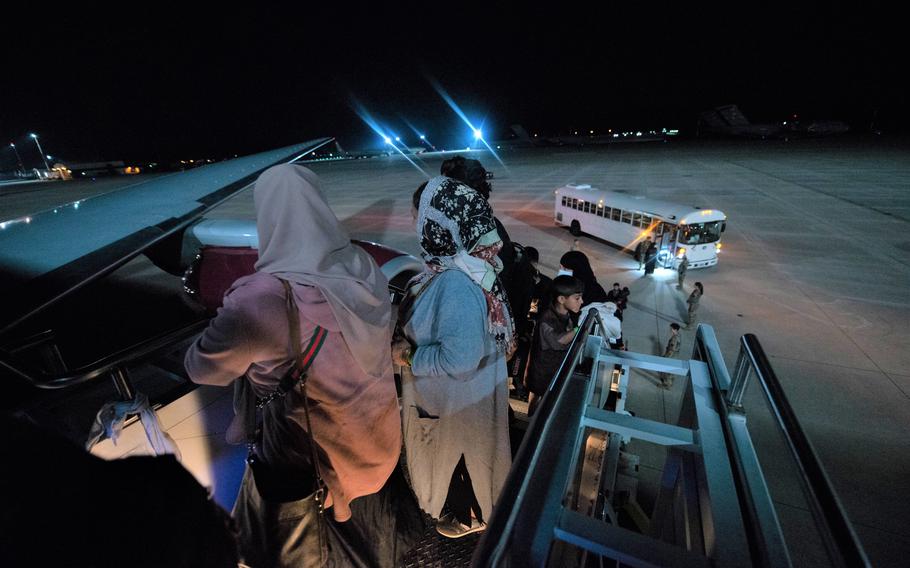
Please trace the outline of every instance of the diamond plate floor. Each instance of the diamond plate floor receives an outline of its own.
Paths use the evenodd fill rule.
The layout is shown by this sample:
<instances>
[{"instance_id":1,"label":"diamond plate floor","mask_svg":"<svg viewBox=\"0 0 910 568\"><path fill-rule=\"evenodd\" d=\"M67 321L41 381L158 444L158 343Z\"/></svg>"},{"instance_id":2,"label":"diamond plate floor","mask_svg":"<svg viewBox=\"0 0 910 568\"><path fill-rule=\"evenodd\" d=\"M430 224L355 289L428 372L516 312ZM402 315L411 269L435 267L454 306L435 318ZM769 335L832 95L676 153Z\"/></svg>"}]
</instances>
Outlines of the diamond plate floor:
<instances>
[{"instance_id":1,"label":"diamond plate floor","mask_svg":"<svg viewBox=\"0 0 910 568\"><path fill-rule=\"evenodd\" d=\"M457 539L452 539L444 537L437 532L431 518L425 517L427 528L415 547L408 552L400 565L404 568L452 568L469 567L474 549L479 541L481 533L476 533Z\"/></svg>"}]
</instances>

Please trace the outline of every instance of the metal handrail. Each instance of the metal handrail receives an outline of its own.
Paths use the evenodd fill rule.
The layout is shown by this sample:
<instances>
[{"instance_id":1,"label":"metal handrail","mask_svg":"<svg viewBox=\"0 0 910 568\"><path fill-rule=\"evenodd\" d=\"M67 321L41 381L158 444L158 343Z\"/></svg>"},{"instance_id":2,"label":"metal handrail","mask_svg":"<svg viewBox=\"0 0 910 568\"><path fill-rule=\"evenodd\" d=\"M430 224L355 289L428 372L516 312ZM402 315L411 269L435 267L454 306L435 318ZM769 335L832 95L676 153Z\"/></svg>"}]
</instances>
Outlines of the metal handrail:
<instances>
[{"instance_id":1,"label":"metal handrail","mask_svg":"<svg viewBox=\"0 0 910 568\"><path fill-rule=\"evenodd\" d=\"M744 527L748 536L749 554L756 566L772 566L754 499L749 490L749 481L735 439L729 417L731 410L721 398L731 384L726 366L723 362L713 330L709 327L700 325L697 330L693 353L693 358L706 363L709 368L709 376L713 384L713 390L717 411L721 417L720 424L728 454L731 458L730 463Z\"/></svg>"},{"instance_id":2,"label":"metal handrail","mask_svg":"<svg viewBox=\"0 0 910 568\"><path fill-rule=\"evenodd\" d=\"M734 398L728 401L731 405L740 403L750 371L757 376L779 427L786 440L797 467L800 479L808 495L813 515L822 528L822 536L832 561L841 566L871 566L855 532L811 443L800 424L766 355L755 335L747 334L741 337L741 349L730 393Z\"/></svg>"},{"instance_id":3,"label":"metal handrail","mask_svg":"<svg viewBox=\"0 0 910 568\"><path fill-rule=\"evenodd\" d=\"M171 331L166 332L116 352L110 355L66 373L38 379L28 372L23 370L12 361L8 353L0 351L0 367L25 380L32 385L41 389L51 390L62 389L85 383L97 378L103 376L128 363L149 357L178 342L201 332L210 320L205 318Z\"/></svg>"},{"instance_id":4,"label":"metal handrail","mask_svg":"<svg viewBox=\"0 0 910 568\"><path fill-rule=\"evenodd\" d=\"M521 445L514 458L501 494L484 533L474 552L472 566L498 566L506 553L509 544L507 539L487 537L490 535L499 535L512 534L518 515L520 504L524 503L529 480L526 476L527 472L533 470L533 465L541 456L548 453L542 449L543 432L555 407L583 353L589 337L596 323L602 325L597 310L592 308L585 317L568 350L567 354L553 378L537 410L528 427Z\"/></svg>"}]
</instances>

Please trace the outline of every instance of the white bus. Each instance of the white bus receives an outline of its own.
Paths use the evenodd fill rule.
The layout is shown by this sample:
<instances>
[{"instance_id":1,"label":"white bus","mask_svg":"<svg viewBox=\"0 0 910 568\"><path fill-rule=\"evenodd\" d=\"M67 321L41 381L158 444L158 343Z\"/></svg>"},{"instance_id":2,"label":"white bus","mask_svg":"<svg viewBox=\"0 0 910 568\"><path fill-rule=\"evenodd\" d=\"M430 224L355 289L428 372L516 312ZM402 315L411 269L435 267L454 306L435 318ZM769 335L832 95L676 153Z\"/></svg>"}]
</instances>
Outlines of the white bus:
<instances>
[{"instance_id":1,"label":"white bus","mask_svg":"<svg viewBox=\"0 0 910 568\"><path fill-rule=\"evenodd\" d=\"M717 264L722 234L726 227L726 215L715 209L703 209L621 193L600 190L585 184L570 184L555 190L555 224L569 227L573 235L579 235L583 232L623 247L633 253L640 240L652 236L658 248L658 266L674 269L685 252L689 262L689 268L702 268Z\"/></svg>"}]
</instances>

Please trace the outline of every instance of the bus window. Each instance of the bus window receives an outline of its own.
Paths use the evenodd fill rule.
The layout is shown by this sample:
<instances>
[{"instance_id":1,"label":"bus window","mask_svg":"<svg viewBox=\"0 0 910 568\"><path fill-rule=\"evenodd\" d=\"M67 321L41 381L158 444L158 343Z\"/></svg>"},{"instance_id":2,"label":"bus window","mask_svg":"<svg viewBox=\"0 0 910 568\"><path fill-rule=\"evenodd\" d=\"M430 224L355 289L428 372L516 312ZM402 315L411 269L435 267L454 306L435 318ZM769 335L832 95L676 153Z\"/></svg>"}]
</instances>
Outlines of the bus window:
<instances>
[{"instance_id":1,"label":"bus window","mask_svg":"<svg viewBox=\"0 0 910 568\"><path fill-rule=\"evenodd\" d=\"M598 206L597 211L597 215L600 217L604 217L604 207L602 206Z\"/></svg>"},{"instance_id":2,"label":"bus window","mask_svg":"<svg viewBox=\"0 0 910 568\"><path fill-rule=\"evenodd\" d=\"M576 198L572 198L571 202L571 206L573 209L577 209L578 207L578 201Z\"/></svg>"},{"instance_id":3,"label":"bus window","mask_svg":"<svg viewBox=\"0 0 910 568\"><path fill-rule=\"evenodd\" d=\"M620 221L621 217L621 210L619 209L613 208L611 211L611 219L614 221Z\"/></svg>"},{"instance_id":4,"label":"bus window","mask_svg":"<svg viewBox=\"0 0 910 568\"><path fill-rule=\"evenodd\" d=\"M582 209L583 212L585 213L589 213L590 211L590 206L591 204L587 202L584 202Z\"/></svg>"},{"instance_id":5,"label":"bus window","mask_svg":"<svg viewBox=\"0 0 910 568\"><path fill-rule=\"evenodd\" d=\"M632 213L627 211L623 211L622 214L622 222L624 223L631 224L632 220Z\"/></svg>"},{"instance_id":6,"label":"bus window","mask_svg":"<svg viewBox=\"0 0 910 568\"><path fill-rule=\"evenodd\" d=\"M642 215L639 213L634 213L632 219L632 225L636 227L642 227Z\"/></svg>"},{"instance_id":7,"label":"bus window","mask_svg":"<svg viewBox=\"0 0 910 568\"><path fill-rule=\"evenodd\" d=\"M696 244L717 242L720 238L721 228L721 222L716 221L712 222L687 225L683 228L679 243L692 245Z\"/></svg>"},{"instance_id":8,"label":"bus window","mask_svg":"<svg viewBox=\"0 0 910 568\"><path fill-rule=\"evenodd\" d=\"M562 196L562 200L561 202L563 206L566 206L567 204L567 198L566 196Z\"/></svg>"},{"instance_id":9,"label":"bus window","mask_svg":"<svg viewBox=\"0 0 910 568\"><path fill-rule=\"evenodd\" d=\"M641 225L643 228L647 228L651 226L652 222L652 218L651 217L646 215L642 215L641 220Z\"/></svg>"}]
</instances>

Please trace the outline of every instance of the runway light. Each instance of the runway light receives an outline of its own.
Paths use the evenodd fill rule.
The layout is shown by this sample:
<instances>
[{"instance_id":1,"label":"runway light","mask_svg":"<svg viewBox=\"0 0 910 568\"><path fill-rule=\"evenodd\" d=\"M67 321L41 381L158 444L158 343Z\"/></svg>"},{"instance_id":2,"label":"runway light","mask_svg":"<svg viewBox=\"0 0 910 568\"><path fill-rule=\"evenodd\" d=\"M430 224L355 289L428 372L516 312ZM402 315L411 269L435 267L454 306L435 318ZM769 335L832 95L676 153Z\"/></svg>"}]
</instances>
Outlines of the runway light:
<instances>
[{"instance_id":1,"label":"runway light","mask_svg":"<svg viewBox=\"0 0 910 568\"><path fill-rule=\"evenodd\" d=\"M395 139L396 142L400 142L401 140L401 138L396 136Z\"/></svg>"},{"instance_id":2,"label":"runway light","mask_svg":"<svg viewBox=\"0 0 910 568\"><path fill-rule=\"evenodd\" d=\"M426 139L425 135L421 135L419 138L421 139L419 140L424 140Z\"/></svg>"},{"instance_id":3,"label":"runway light","mask_svg":"<svg viewBox=\"0 0 910 568\"><path fill-rule=\"evenodd\" d=\"M481 130L479 129L474 129L474 138L478 140L482 139L483 138L483 134Z\"/></svg>"}]
</instances>

